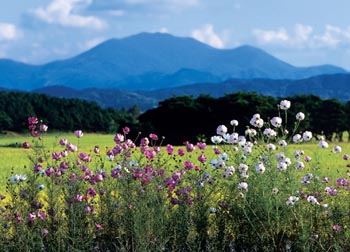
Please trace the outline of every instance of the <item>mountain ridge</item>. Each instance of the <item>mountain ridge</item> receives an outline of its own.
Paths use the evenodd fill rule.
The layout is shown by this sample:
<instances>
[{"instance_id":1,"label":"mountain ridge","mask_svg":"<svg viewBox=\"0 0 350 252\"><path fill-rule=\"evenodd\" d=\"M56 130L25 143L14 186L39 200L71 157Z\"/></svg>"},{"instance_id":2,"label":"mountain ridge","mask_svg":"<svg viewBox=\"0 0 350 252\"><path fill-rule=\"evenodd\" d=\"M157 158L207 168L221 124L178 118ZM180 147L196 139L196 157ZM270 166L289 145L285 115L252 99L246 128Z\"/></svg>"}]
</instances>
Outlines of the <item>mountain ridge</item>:
<instances>
[{"instance_id":1,"label":"mountain ridge","mask_svg":"<svg viewBox=\"0 0 350 252\"><path fill-rule=\"evenodd\" d=\"M221 82L225 80L234 78L241 79L254 79L258 78L273 79L302 79L313 76L325 74L348 73L345 69L331 65L326 65L307 67L296 67L277 58L258 48L246 45L231 49L217 49L192 38L182 37L161 33L141 33L124 38L107 40L96 46L82 53L67 59L54 61L41 65L32 65L0 58L0 86L9 89L31 90L44 87L57 85L71 87L78 89L93 88L110 88L132 90L152 90L170 87L180 86L202 82ZM186 69L185 74L181 74L181 69Z\"/></svg>"}]
</instances>

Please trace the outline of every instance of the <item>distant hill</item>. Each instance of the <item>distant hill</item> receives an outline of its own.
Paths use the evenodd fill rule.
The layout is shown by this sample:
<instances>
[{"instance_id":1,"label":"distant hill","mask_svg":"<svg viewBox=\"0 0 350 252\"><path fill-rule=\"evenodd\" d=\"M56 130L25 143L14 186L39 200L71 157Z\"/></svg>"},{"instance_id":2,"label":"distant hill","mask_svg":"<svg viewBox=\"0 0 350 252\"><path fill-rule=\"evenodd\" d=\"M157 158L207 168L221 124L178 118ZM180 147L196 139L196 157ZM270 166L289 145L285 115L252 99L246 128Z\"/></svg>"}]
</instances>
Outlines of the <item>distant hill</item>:
<instances>
[{"instance_id":1,"label":"distant hill","mask_svg":"<svg viewBox=\"0 0 350 252\"><path fill-rule=\"evenodd\" d=\"M243 46L233 49L217 49L191 38L176 37L169 34L159 33L141 33L121 39L110 39L83 53L69 59L56 61L40 66L35 66L4 59L0 59L0 86L9 89L31 90L51 86L60 86L73 87L77 89L94 88L113 88L129 90L154 90L164 88L174 87L197 83L218 83L228 79L254 79L258 78L271 79L302 79L317 75L347 73L343 68L328 65L309 67L295 67L272 56L260 49L250 46Z\"/></svg>"},{"instance_id":2,"label":"distant hill","mask_svg":"<svg viewBox=\"0 0 350 252\"><path fill-rule=\"evenodd\" d=\"M280 80L260 79L248 80L232 79L219 83L207 83L188 85L180 87L171 88L149 91L131 91L111 89L89 89L77 90L69 88L56 86L57 87L50 87L34 90L36 92L46 94L53 96L70 98L74 97L91 101L95 101L104 107L123 108L127 109L135 105L139 106L144 111L157 106L158 102L176 95L178 96L185 95L199 96L201 94L208 94L214 97L220 97L226 94L239 91L256 92L263 95L269 95L275 97L284 97L302 94L313 94L325 99L331 98L335 98L342 101L346 101L350 100L350 74L337 74L333 75L325 75L317 76L300 80Z\"/></svg>"}]
</instances>

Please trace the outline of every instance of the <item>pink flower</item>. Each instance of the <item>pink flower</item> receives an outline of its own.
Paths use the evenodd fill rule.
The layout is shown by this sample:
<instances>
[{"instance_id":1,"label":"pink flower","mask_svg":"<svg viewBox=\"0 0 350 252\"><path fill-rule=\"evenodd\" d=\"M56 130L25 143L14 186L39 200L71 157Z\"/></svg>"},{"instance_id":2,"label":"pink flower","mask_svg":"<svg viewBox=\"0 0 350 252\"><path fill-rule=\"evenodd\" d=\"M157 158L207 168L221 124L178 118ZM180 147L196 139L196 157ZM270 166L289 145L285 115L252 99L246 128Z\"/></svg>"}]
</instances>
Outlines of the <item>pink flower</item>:
<instances>
[{"instance_id":1,"label":"pink flower","mask_svg":"<svg viewBox=\"0 0 350 252\"><path fill-rule=\"evenodd\" d=\"M38 118L34 117L28 117L28 124L38 124Z\"/></svg>"},{"instance_id":2,"label":"pink flower","mask_svg":"<svg viewBox=\"0 0 350 252\"><path fill-rule=\"evenodd\" d=\"M61 153L55 152L53 152L51 156L52 158L52 159L56 160L60 160L62 157Z\"/></svg>"},{"instance_id":3,"label":"pink flower","mask_svg":"<svg viewBox=\"0 0 350 252\"><path fill-rule=\"evenodd\" d=\"M95 227L96 225L97 229L102 230L105 228L100 224L96 223L95 222Z\"/></svg>"},{"instance_id":4,"label":"pink flower","mask_svg":"<svg viewBox=\"0 0 350 252\"><path fill-rule=\"evenodd\" d=\"M34 172L38 172L42 170L42 166L40 165L35 165L34 168Z\"/></svg>"},{"instance_id":5,"label":"pink flower","mask_svg":"<svg viewBox=\"0 0 350 252\"><path fill-rule=\"evenodd\" d=\"M198 156L198 161L199 161L204 164L207 160L206 156L204 154L200 154L202 155Z\"/></svg>"},{"instance_id":6,"label":"pink flower","mask_svg":"<svg viewBox=\"0 0 350 252\"><path fill-rule=\"evenodd\" d=\"M94 149L94 153L98 154L100 151L99 147L97 146L95 146Z\"/></svg>"},{"instance_id":7,"label":"pink flower","mask_svg":"<svg viewBox=\"0 0 350 252\"><path fill-rule=\"evenodd\" d=\"M46 229L42 229L41 231L41 235L44 236L48 235L49 231Z\"/></svg>"},{"instance_id":8,"label":"pink flower","mask_svg":"<svg viewBox=\"0 0 350 252\"><path fill-rule=\"evenodd\" d=\"M180 156L184 156L185 153L183 149L179 148L181 149L178 149L178 155Z\"/></svg>"},{"instance_id":9,"label":"pink flower","mask_svg":"<svg viewBox=\"0 0 350 252\"><path fill-rule=\"evenodd\" d=\"M64 146L65 145L69 142L68 141L67 139L60 139L59 144L60 142L60 145Z\"/></svg>"},{"instance_id":10,"label":"pink flower","mask_svg":"<svg viewBox=\"0 0 350 252\"><path fill-rule=\"evenodd\" d=\"M89 188L87 191L87 195L90 197L94 198L96 196L96 192L94 188Z\"/></svg>"},{"instance_id":11,"label":"pink flower","mask_svg":"<svg viewBox=\"0 0 350 252\"><path fill-rule=\"evenodd\" d=\"M122 129L124 134L126 135L130 132L130 128L126 127L125 127Z\"/></svg>"},{"instance_id":12,"label":"pink flower","mask_svg":"<svg viewBox=\"0 0 350 252\"><path fill-rule=\"evenodd\" d=\"M174 149L172 145L168 144L166 147L166 150L169 155L172 155L174 151Z\"/></svg>"},{"instance_id":13,"label":"pink flower","mask_svg":"<svg viewBox=\"0 0 350 252\"><path fill-rule=\"evenodd\" d=\"M341 229L341 226L337 225L335 225L331 228L335 231L341 231L342 227Z\"/></svg>"},{"instance_id":14,"label":"pink flower","mask_svg":"<svg viewBox=\"0 0 350 252\"><path fill-rule=\"evenodd\" d=\"M82 130L76 130L75 132L74 130L74 135L78 138L79 138L83 137L83 133Z\"/></svg>"},{"instance_id":15,"label":"pink flower","mask_svg":"<svg viewBox=\"0 0 350 252\"><path fill-rule=\"evenodd\" d=\"M41 124L40 127L40 131L45 132L47 132L48 128L48 126L44 124Z\"/></svg>"},{"instance_id":16,"label":"pink flower","mask_svg":"<svg viewBox=\"0 0 350 252\"><path fill-rule=\"evenodd\" d=\"M157 139L158 141L158 136L156 134L152 133L150 134L149 135L149 136L151 139L156 141Z\"/></svg>"},{"instance_id":17,"label":"pink flower","mask_svg":"<svg viewBox=\"0 0 350 252\"><path fill-rule=\"evenodd\" d=\"M114 141L116 144L120 144L120 143L124 142L124 136L123 135L118 133L119 134L116 134L115 138L114 136Z\"/></svg>"},{"instance_id":18,"label":"pink flower","mask_svg":"<svg viewBox=\"0 0 350 252\"><path fill-rule=\"evenodd\" d=\"M199 142L196 144L199 149L201 150L205 150L206 148L206 144L202 142Z\"/></svg>"},{"instance_id":19,"label":"pink flower","mask_svg":"<svg viewBox=\"0 0 350 252\"><path fill-rule=\"evenodd\" d=\"M32 213L29 213L28 218L29 223L30 222L34 222L35 221L37 216L36 215L33 211Z\"/></svg>"},{"instance_id":20,"label":"pink flower","mask_svg":"<svg viewBox=\"0 0 350 252\"><path fill-rule=\"evenodd\" d=\"M22 147L25 149L29 149L30 147L30 146L29 142L23 142Z\"/></svg>"},{"instance_id":21,"label":"pink flower","mask_svg":"<svg viewBox=\"0 0 350 252\"><path fill-rule=\"evenodd\" d=\"M40 210L39 210L37 215L40 219L45 220L46 218L46 214Z\"/></svg>"},{"instance_id":22,"label":"pink flower","mask_svg":"<svg viewBox=\"0 0 350 252\"><path fill-rule=\"evenodd\" d=\"M85 162L91 162L91 157L87 154L82 152L82 154L81 152L78 156L79 159Z\"/></svg>"},{"instance_id":23,"label":"pink flower","mask_svg":"<svg viewBox=\"0 0 350 252\"><path fill-rule=\"evenodd\" d=\"M188 170L190 170L194 168L194 164L193 163L189 161L185 161L184 164L184 168Z\"/></svg>"}]
</instances>

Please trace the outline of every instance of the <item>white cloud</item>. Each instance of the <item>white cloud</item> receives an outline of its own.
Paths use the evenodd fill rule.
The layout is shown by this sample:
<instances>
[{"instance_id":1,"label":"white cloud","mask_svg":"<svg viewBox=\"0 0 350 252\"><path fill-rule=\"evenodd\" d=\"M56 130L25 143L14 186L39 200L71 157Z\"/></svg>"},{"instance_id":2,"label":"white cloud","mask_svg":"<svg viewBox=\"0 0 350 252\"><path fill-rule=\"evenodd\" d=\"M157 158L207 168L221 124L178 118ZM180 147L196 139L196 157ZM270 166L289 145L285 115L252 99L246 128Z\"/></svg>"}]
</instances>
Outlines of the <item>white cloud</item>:
<instances>
[{"instance_id":1,"label":"white cloud","mask_svg":"<svg viewBox=\"0 0 350 252\"><path fill-rule=\"evenodd\" d=\"M0 23L0 41L5 40L14 40L18 38L19 36L19 32L16 27L15 25L7 23Z\"/></svg>"},{"instance_id":2,"label":"white cloud","mask_svg":"<svg viewBox=\"0 0 350 252\"><path fill-rule=\"evenodd\" d=\"M169 30L165 27L161 27L159 30L160 33L169 33Z\"/></svg>"},{"instance_id":3,"label":"white cloud","mask_svg":"<svg viewBox=\"0 0 350 252\"><path fill-rule=\"evenodd\" d=\"M214 32L214 29L212 24L208 24L199 29L192 31L192 37L202 42L210 45L217 48L222 48L224 47L224 43L220 37Z\"/></svg>"},{"instance_id":4,"label":"white cloud","mask_svg":"<svg viewBox=\"0 0 350 252\"><path fill-rule=\"evenodd\" d=\"M262 45L266 45L270 44L284 46L284 47L301 48L336 48L340 46L350 46L350 26L345 28L330 25L326 25L323 32L315 35L313 27L306 25L300 24L296 24L294 28L294 33L289 33L285 28L281 28L278 30L264 30L256 29L252 31L253 35L258 43Z\"/></svg>"},{"instance_id":5,"label":"white cloud","mask_svg":"<svg viewBox=\"0 0 350 252\"><path fill-rule=\"evenodd\" d=\"M101 29L106 26L105 22L98 18L94 16L88 16L78 15L77 12L91 4L93 0L53 0L47 7L43 8L36 8L33 12L38 18L50 24L58 24L63 26L78 27L84 27L88 28Z\"/></svg>"},{"instance_id":6,"label":"white cloud","mask_svg":"<svg viewBox=\"0 0 350 252\"><path fill-rule=\"evenodd\" d=\"M287 32L284 28L282 28L276 31L272 30L263 30L257 29L253 30L253 34L256 38L258 42L258 43L263 44L279 42L289 41L289 36Z\"/></svg>"},{"instance_id":7,"label":"white cloud","mask_svg":"<svg viewBox=\"0 0 350 252\"><path fill-rule=\"evenodd\" d=\"M112 10L108 10L107 13L112 16L120 17L125 15L126 13L126 11L124 10L119 9L116 9Z\"/></svg>"}]
</instances>

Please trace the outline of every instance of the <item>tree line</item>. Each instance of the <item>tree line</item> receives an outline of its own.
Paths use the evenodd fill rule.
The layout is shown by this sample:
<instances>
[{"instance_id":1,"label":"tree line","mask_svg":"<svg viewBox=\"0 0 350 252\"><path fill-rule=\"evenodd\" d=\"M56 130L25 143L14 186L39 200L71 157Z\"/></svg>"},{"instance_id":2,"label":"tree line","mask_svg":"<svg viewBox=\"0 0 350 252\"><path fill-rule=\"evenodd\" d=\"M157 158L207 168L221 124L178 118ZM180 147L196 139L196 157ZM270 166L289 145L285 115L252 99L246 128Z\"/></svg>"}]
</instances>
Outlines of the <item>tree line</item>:
<instances>
[{"instance_id":1,"label":"tree line","mask_svg":"<svg viewBox=\"0 0 350 252\"><path fill-rule=\"evenodd\" d=\"M113 133L119 130L123 125L129 125L132 127L137 127L137 117L139 114L138 108L132 108L128 111L109 108L105 109L101 108L97 103L78 99L73 99L57 98L41 94L20 92L4 91L0 93L0 130L5 130L9 131L22 132L27 129L27 118L34 115L44 122L49 125L50 131L73 131L77 129L82 129L89 132L100 132Z\"/></svg>"},{"instance_id":2,"label":"tree line","mask_svg":"<svg viewBox=\"0 0 350 252\"><path fill-rule=\"evenodd\" d=\"M234 119L239 121L239 125L235 128L239 133L243 134L251 118L255 113L259 113L266 121L279 114L277 106L282 99L269 96L263 96L256 93L237 92L239 93L228 94L220 98L216 98L206 95L202 95L196 98L190 96L174 97L160 102L159 107L147 111L139 116L139 121L144 129L155 132L161 135L166 136L167 142L180 144L184 141L195 141L208 139L215 134L216 129L219 124L224 124L229 126L230 121ZM302 112L306 115L306 119L302 122L299 128L300 132L305 130L309 130L316 134L325 136L327 140L331 140L334 136L341 141L344 130L350 132L350 101L343 103L335 99L321 99L320 97L312 95L300 95L291 97L282 97L291 101L292 105L288 111L287 124L289 129L293 129L295 121L295 116L297 112ZM280 116L284 119L283 112Z\"/></svg>"},{"instance_id":3,"label":"tree line","mask_svg":"<svg viewBox=\"0 0 350 252\"><path fill-rule=\"evenodd\" d=\"M36 116L49 125L50 130L67 131L73 131L79 129L89 132L98 132L115 133L125 126L130 127L135 136L140 131L145 135L153 133L166 137L165 143L182 144L185 140L194 142L200 140L205 141L215 134L215 130L219 124L229 125L230 121L234 119L240 122L236 129L239 133L243 134L253 114L260 113L265 121L277 115L277 106L282 98L276 98L255 93L240 92L229 94L219 98L214 98L208 95L202 95L198 97L186 96L173 97L160 102L158 107L147 111L141 114L139 109L135 106L128 110L123 109L101 108L97 103L76 99L68 99L51 97L46 95L30 93L3 91L0 95L0 130L6 130L20 132L26 131L27 125L27 117ZM291 101L292 105L288 112L288 129L293 128L296 113L303 112L306 116L300 127L300 131L309 130L316 134L322 134L329 140L335 137L340 140L344 131L350 132L350 101L343 103L335 99L325 99L312 95L299 95L297 96L283 98Z\"/></svg>"}]
</instances>

